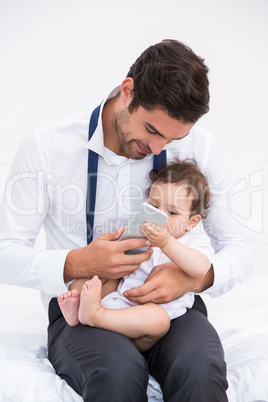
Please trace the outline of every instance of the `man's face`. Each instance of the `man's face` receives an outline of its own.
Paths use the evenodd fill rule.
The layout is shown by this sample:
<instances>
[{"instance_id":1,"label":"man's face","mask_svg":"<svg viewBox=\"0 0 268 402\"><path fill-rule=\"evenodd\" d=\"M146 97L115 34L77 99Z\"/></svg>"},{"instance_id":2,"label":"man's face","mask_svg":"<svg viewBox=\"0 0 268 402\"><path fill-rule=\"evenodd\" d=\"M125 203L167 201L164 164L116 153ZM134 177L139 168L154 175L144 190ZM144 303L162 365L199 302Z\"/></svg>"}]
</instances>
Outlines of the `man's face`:
<instances>
[{"instance_id":1,"label":"man's face","mask_svg":"<svg viewBox=\"0 0 268 402\"><path fill-rule=\"evenodd\" d=\"M152 111L148 111L140 106L130 114L128 110L128 106L126 106L118 112L114 113L112 121L114 131L116 132L124 154L126 157L134 159L142 159L148 154L152 153L156 155L160 154L165 145L175 140L179 140L186 136L194 125L194 123L183 123L169 116L163 111L159 109L155 109Z\"/></svg>"}]
</instances>

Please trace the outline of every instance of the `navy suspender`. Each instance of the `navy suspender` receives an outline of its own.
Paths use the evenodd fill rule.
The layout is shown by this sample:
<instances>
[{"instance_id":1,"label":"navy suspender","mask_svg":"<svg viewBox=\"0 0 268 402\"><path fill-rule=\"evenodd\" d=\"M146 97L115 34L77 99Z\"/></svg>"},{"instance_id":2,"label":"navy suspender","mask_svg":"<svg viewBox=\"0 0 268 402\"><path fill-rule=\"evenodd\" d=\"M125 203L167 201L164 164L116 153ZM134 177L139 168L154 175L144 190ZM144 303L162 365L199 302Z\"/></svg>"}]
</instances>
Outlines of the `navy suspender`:
<instances>
[{"instance_id":1,"label":"navy suspender","mask_svg":"<svg viewBox=\"0 0 268 402\"><path fill-rule=\"evenodd\" d=\"M88 170L87 189L86 210L87 232L87 244L91 243L93 238L94 216L96 195L97 183L98 159L98 154L93 151L89 149L88 152ZM89 132L88 139L90 140L97 127L100 108L100 104L92 113L90 120L89 127Z\"/></svg>"},{"instance_id":2,"label":"navy suspender","mask_svg":"<svg viewBox=\"0 0 268 402\"><path fill-rule=\"evenodd\" d=\"M98 155L94 151L88 150L88 171L87 190L86 209L87 231L87 245L91 242L93 238L94 216L96 196L97 184L98 160ZM95 131L97 127L99 114L101 105L99 105L92 113L90 120L89 127L89 131L88 140L90 140ZM166 165L166 151L164 150L158 155L154 155L154 161L153 168L158 170Z\"/></svg>"}]
</instances>

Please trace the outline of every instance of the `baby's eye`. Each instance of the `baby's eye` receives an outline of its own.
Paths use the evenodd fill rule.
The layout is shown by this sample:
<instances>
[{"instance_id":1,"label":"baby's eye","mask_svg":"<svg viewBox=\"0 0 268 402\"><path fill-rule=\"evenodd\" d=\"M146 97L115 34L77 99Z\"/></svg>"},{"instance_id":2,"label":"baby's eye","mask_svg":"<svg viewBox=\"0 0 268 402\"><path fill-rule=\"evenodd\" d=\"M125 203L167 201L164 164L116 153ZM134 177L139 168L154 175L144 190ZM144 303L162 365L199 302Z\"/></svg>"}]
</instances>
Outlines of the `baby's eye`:
<instances>
[{"instance_id":1,"label":"baby's eye","mask_svg":"<svg viewBox=\"0 0 268 402\"><path fill-rule=\"evenodd\" d=\"M168 211L168 214L171 215L176 215L178 214L173 211Z\"/></svg>"}]
</instances>

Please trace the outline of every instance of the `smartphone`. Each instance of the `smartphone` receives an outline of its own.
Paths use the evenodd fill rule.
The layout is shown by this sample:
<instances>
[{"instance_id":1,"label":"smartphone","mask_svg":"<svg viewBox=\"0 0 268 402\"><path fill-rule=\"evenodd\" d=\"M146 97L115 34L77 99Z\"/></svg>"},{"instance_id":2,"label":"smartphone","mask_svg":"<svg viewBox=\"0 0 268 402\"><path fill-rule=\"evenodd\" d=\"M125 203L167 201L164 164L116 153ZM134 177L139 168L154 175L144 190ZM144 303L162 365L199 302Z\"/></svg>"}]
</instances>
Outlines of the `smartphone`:
<instances>
[{"instance_id":1,"label":"smartphone","mask_svg":"<svg viewBox=\"0 0 268 402\"><path fill-rule=\"evenodd\" d=\"M141 225L146 222L153 223L162 226L164 225L168 218L167 214L166 214L157 208L151 205L144 201L140 206L131 219L128 224L124 232L119 240L124 240L134 238L145 238L140 231ZM146 251L150 247L148 246L144 247L141 247L126 251L124 252L127 254L138 254Z\"/></svg>"}]
</instances>

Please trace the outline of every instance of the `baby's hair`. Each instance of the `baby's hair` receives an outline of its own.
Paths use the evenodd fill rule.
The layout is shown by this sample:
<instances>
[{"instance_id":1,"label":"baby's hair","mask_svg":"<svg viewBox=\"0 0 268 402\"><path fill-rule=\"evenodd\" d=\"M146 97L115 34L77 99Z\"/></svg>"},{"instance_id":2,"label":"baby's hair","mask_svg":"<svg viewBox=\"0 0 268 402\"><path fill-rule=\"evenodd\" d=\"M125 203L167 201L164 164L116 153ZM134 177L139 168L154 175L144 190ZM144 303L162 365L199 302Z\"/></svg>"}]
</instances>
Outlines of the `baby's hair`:
<instances>
[{"instance_id":1,"label":"baby's hair","mask_svg":"<svg viewBox=\"0 0 268 402\"><path fill-rule=\"evenodd\" d=\"M209 208L211 200L211 194L207 180L198 167L196 161L192 160L188 161L178 161L170 164L158 171L154 169L149 174L152 184L161 183L181 184L187 191L187 196L191 196L192 200L191 211L191 215L200 214L202 218L206 218L206 210ZM147 195L150 191L150 187L147 192Z\"/></svg>"}]
</instances>

